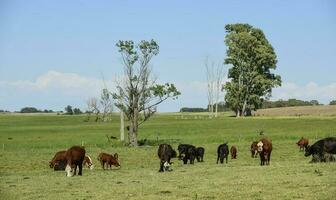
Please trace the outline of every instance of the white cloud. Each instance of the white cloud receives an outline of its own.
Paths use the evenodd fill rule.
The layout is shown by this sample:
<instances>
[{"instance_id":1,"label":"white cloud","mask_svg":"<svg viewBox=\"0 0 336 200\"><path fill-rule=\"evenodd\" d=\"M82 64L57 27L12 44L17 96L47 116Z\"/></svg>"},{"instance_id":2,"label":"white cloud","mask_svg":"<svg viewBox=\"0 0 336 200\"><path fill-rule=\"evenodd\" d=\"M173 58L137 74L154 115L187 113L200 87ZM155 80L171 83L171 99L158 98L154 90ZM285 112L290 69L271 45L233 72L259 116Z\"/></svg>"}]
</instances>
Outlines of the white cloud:
<instances>
[{"instance_id":1,"label":"white cloud","mask_svg":"<svg viewBox=\"0 0 336 200\"><path fill-rule=\"evenodd\" d=\"M298 85L294 83L283 83L281 87L273 89L272 96L272 100L284 99L285 100L290 98L294 98L304 100L317 100L321 102L326 104L330 101L334 99L336 99L336 81L335 83L331 83L327 85L320 85L314 82L310 82L305 85Z\"/></svg>"}]
</instances>

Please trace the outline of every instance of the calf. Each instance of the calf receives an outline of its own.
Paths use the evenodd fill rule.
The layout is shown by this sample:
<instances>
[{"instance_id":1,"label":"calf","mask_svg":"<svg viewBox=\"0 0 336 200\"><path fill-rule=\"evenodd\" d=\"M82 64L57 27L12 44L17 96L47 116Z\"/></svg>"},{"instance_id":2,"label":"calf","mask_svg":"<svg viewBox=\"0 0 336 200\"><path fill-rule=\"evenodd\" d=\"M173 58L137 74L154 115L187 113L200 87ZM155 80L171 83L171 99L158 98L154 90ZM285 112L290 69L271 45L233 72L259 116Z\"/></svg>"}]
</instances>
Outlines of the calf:
<instances>
[{"instance_id":1,"label":"calf","mask_svg":"<svg viewBox=\"0 0 336 200\"><path fill-rule=\"evenodd\" d=\"M196 158L198 162L203 162L204 152L205 154L205 149L202 147L197 147L196 150Z\"/></svg>"},{"instance_id":2,"label":"calf","mask_svg":"<svg viewBox=\"0 0 336 200\"><path fill-rule=\"evenodd\" d=\"M86 166L87 166L91 171L94 167L92 160L90 156L86 155L83 162L83 165Z\"/></svg>"},{"instance_id":3,"label":"calf","mask_svg":"<svg viewBox=\"0 0 336 200\"><path fill-rule=\"evenodd\" d=\"M313 160L318 160L323 162L327 159L325 159L325 155L326 153L331 154L336 154L336 137L329 137L320 140L316 142L311 146L308 145L305 150L305 156L307 157L311 155L313 156Z\"/></svg>"},{"instance_id":4,"label":"calf","mask_svg":"<svg viewBox=\"0 0 336 200\"><path fill-rule=\"evenodd\" d=\"M170 167L172 163L170 162L171 158L175 158L177 155L176 151L170 146L172 145L166 144L160 144L158 150L158 156L160 160L160 167L159 172L170 171L171 171Z\"/></svg>"},{"instance_id":5,"label":"calf","mask_svg":"<svg viewBox=\"0 0 336 200\"><path fill-rule=\"evenodd\" d=\"M49 160L49 166L50 168L54 168L56 170L54 167L57 165L62 164L60 163L66 162L66 158L65 155L66 151L58 151L54 156L50 162Z\"/></svg>"},{"instance_id":6,"label":"calf","mask_svg":"<svg viewBox=\"0 0 336 200\"><path fill-rule=\"evenodd\" d=\"M269 165L270 160L271 156L272 148L272 142L270 140L263 138L257 144L258 148L258 152L260 156L261 164L261 166L266 165L264 164Z\"/></svg>"},{"instance_id":7,"label":"calf","mask_svg":"<svg viewBox=\"0 0 336 200\"><path fill-rule=\"evenodd\" d=\"M305 150L305 149L308 145L309 144L309 140L305 138L302 137L296 144L301 148L298 150L302 151Z\"/></svg>"},{"instance_id":8,"label":"calf","mask_svg":"<svg viewBox=\"0 0 336 200\"><path fill-rule=\"evenodd\" d=\"M179 160L183 160L183 163L186 164L187 164L188 160L190 161L190 164L194 164L194 161L196 157L196 147L192 145L188 144L181 144L178 146L179 156Z\"/></svg>"},{"instance_id":9,"label":"calf","mask_svg":"<svg viewBox=\"0 0 336 200\"><path fill-rule=\"evenodd\" d=\"M118 154L116 153L113 155L105 153L101 152L97 158L99 162L100 160L101 165L104 171L105 169L105 163L106 165L107 169L109 165L110 169L112 169L112 165L116 167L120 167L120 164L118 160Z\"/></svg>"},{"instance_id":10,"label":"calf","mask_svg":"<svg viewBox=\"0 0 336 200\"><path fill-rule=\"evenodd\" d=\"M251 152L251 156L252 158L256 158L258 153L258 145L257 147L258 141L254 141L254 143L253 141L250 148Z\"/></svg>"},{"instance_id":11,"label":"calf","mask_svg":"<svg viewBox=\"0 0 336 200\"><path fill-rule=\"evenodd\" d=\"M217 163L216 161L217 165L219 160L220 160L220 162L222 165L224 161L224 157L226 159L226 163L228 162L228 158L229 150L227 143L226 143L219 145L217 149Z\"/></svg>"},{"instance_id":12,"label":"calf","mask_svg":"<svg viewBox=\"0 0 336 200\"><path fill-rule=\"evenodd\" d=\"M237 150L236 146L232 146L230 149L231 159L236 159L237 157Z\"/></svg>"},{"instance_id":13,"label":"calf","mask_svg":"<svg viewBox=\"0 0 336 200\"><path fill-rule=\"evenodd\" d=\"M78 146L74 146L72 147L66 151L65 155L67 162L67 164L65 170L68 177L76 175L77 166L79 168L78 175L82 176L82 166L85 156L85 149L82 147Z\"/></svg>"}]
</instances>

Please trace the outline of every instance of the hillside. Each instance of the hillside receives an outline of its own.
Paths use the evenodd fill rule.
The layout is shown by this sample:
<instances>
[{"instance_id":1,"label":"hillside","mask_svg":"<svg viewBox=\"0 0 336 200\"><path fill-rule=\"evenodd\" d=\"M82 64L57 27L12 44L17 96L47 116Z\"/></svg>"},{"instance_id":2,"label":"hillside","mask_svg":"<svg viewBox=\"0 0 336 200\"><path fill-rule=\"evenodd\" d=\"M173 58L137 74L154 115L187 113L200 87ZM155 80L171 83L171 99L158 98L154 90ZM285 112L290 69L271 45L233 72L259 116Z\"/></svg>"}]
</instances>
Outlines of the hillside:
<instances>
[{"instance_id":1,"label":"hillside","mask_svg":"<svg viewBox=\"0 0 336 200\"><path fill-rule=\"evenodd\" d=\"M252 114L255 116L336 116L336 105L324 105L322 106L308 106L288 107L274 108L262 109L258 110Z\"/></svg>"}]
</instances>

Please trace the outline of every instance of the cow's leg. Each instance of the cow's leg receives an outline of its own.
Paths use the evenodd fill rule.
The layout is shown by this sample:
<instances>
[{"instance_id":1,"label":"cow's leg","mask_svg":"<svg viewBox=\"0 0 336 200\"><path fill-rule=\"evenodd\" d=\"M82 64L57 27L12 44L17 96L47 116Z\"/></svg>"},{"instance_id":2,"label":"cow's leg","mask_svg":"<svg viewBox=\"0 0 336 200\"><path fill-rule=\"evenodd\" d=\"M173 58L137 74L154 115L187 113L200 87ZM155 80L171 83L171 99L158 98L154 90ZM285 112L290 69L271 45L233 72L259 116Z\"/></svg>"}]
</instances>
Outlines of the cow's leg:
<instances>
[{"instance_id":1,"label":"cow's leg","mask_svg":"<svg viewBox=\"0 0 336 200\"><path fill-rule=\"evenodd\" d=\"M219 155L218 153L217 160L216 164L218 164L219 159L220 159Z\"/></svg>"},{"instance_id":2,"label":"cow's leg","mask_svg":"<svg viewBox=\"0 0 336 200\"><path fill-rule=\"evenodd\" d=\"M160 167L159 172L164 172L163 168L164 162L163 160L160 160Z\"/></svg>"},{"instance_id":3,"label":"cow's leg","mask_svg":"<svg viewBox=\"0 0 336 200\"><path fill-rule=\"evenodd\" d=\"M225 159L226 157L226 163L228 163L228 155L226 155Z\"/></svg>"},{"instance_id":4,"label":"cow's leg","mask_svg":"<svg viewBox=\"0 0 336 200\"><path fill-rule=\"evenodd\" d=\"M201 162L204 162L203 157L202 155L201 158Z\"/></svg>"},{"instance_id":5,"label":"cow's leg","mask_svg":"<svg viewBox=\"0 0 336 200\"><path fill-rule=\"evenodd\" d=\"M82 171L83 163L81 162L79 162L78 166L79 170L78 175L81 176L82 176Z\"/></svg>"},{"instance_id":6,"label":"cow's leg","mask_svg":"<svg viewBox=\"0 0 336 200\"><path fill-rule=\"evenodd\" d=\"M101 161L101 163L103 170L105 170L104 165L105 167L105 161Z\"/></svg>"},{"instance_id":7,"label":"cow's leg","mask_svg":"<svg viewBox=\"0 0 336 200\"><path fill-rule=\"evenodd\" d=\"M220 158L220 162L222 165L224 161L224 157L222 155Z\"/></svg>"},{"instance_id":8,"label":"cow's leg","mask_svg":"<svg viewBox=\"0 0 336 200\"><path fill-rule=\"evenodd\" d=\"M188 160L189 159L185 156L184 158L183 156L183 163L186 164L187 164Z\"/></svg>"}]
</instances>

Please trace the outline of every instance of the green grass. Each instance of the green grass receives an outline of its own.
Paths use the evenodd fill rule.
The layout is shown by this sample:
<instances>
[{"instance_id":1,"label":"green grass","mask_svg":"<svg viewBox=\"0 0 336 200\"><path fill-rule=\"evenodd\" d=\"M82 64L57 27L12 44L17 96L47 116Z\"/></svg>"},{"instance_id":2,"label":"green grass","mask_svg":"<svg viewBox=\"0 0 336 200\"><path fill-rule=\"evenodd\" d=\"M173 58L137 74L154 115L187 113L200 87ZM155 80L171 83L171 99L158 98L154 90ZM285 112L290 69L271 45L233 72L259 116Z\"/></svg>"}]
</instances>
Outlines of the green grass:
<instances>
[{"instance_id":1,"label":"green grass","mask_svg":"<svg viewBox=\"0 0 336 200\"><path fill-rule=\"evenodd\" d=\"M115 116L112 123L83 122L84 116L24 115L0 115L0 199L334 199L336 192L336 163L309 163L311 158L306 158L294 143L302 136L308 137L311 143L326 136L336 136L336 117L283 117L279 118L261 117L238 119L224 115L211 120L202 114L187 114L182 117L177 114L164 114L155 116L141 127L139 133L139 139L146 139L153 143L162 141L171 143L176 150L178 143L189 143L206 148L205 162L192 165L184 165L174 158L173 172L158 173L159 161L156 154L157 146L148 146L136 148L130 148L117 141L108 142L106 135L111 135L119 137L119 118ZM48 167L48 162L55 152L81 143L85 144L87 154L94 158L95 170L84 169L82 177L76 176L68 179L63 172L55 172ZM264 130L265 135L273 141L273 150L270 166L264 167L259 166L259 159L254 159L250 157L249 147L252 141L258 139L260 130ZM218 145L228 140L229 145L236 145L238 149L238 160L229 160L228 165L216 165L216 149ZM113 153L118 152L122 167L118 170L109 170L103 171L96 160L97 155L102 151Z\"/></svg>"}]
</instances>

